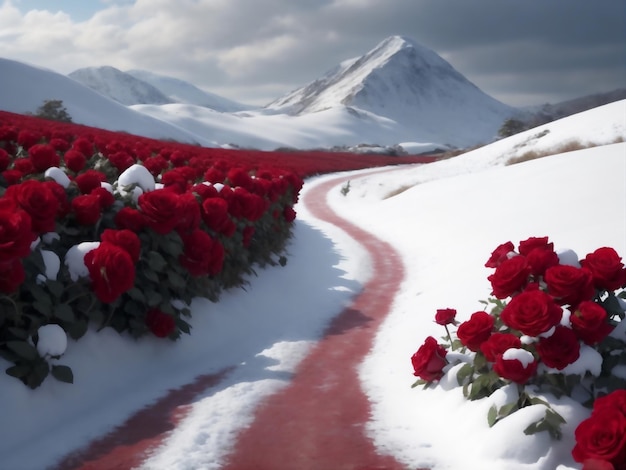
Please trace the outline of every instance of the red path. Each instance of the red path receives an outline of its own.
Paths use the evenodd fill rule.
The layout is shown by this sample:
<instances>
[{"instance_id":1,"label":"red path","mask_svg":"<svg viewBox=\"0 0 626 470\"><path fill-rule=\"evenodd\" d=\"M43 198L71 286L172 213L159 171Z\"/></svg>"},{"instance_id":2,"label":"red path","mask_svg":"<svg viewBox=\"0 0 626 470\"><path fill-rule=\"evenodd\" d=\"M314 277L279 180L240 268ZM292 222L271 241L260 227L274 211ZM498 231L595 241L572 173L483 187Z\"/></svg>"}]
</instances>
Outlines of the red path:
<instances>
[{"instance_id":1,"label":"red path","mask_svg":"<svg viewBox=\"0 0 626 470\"><path fill-rule=\"evenodd\" d=\"M341 177L319 184L305 194L304 203L314 216L337 226L362 243L372 257L372 278L350 305L332 321L323 337L298 367L289 385L259 404L252 426L241 432L233 451L226 459L225 468L231 470L391 470L405 468L391 457L379 455L366 433L365 427L370 414L370 405L360 386L357 368L371 348L374 335L388 312L404 276L402 259L393 247L336 215L325 202L327 193L350 177ZM139 465L150 449L154 449L184 416L187 406L199 392L220 381L228 371L218 374L199 378L195 383L172 392L162 400L136 414L114 432L94 442L87 448L68 456L57 468L65 470L71 469L96 470L129 469Z\"/></svg>"}]
</instances>

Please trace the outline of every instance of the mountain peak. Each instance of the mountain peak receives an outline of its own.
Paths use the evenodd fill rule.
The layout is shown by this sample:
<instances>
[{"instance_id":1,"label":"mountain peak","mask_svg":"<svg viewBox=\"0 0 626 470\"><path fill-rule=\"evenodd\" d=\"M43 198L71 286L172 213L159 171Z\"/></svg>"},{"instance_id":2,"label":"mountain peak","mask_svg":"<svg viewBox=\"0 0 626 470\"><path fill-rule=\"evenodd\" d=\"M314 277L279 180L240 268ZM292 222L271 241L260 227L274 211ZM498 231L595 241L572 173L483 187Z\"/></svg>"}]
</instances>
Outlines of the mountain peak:
<instances>
[{"instance_id":1,"label":"mountain peak","mask_svg":"<svg viewBox=\"0 0 626 470\"><path fill-rule=\"evenodd\" d=\"M476 133L485 136L490 140L497 136L497 131L505 119L513 114L515 110L484 93L435 52L404 36L389 36L362 56L344 61L325 75L271 103L268 107L295 114L316 112L339 106L354 108L393 120L412 129L416 129L415 141L435 141L441 138L441 127L459 129L459 135L452 136L448 142L454 145L463 145L476 140ZM466 122L474 122L470 132Z\"/></svg>"}]
</instances>

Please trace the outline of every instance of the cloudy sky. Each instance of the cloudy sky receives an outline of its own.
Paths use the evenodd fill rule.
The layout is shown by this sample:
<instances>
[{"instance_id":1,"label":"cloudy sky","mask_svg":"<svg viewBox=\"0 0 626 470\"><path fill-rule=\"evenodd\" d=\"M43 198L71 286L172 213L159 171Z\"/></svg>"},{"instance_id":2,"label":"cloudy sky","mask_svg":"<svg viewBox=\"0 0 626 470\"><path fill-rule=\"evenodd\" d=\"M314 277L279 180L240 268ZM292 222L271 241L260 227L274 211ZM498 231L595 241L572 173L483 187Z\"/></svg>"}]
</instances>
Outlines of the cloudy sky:
<instances>
[{"instance_id":1,"label":"cloudy sky","mask_svg":"<svg viewBox=\"0 0 626 470\"><path fill-rule=\"evenodd\" d=\"M111 65L122 70L138 68L187 80L204 89L245 103L262 105L318 77L343 60L362 55L388 36L405 35L434 50L485 92L508 104L517 106L556 102L588 94L626 87L626 1L620 0L0 0L0 57L14 59L66 73L85 66Z\"/></svg>"}]
</instances>

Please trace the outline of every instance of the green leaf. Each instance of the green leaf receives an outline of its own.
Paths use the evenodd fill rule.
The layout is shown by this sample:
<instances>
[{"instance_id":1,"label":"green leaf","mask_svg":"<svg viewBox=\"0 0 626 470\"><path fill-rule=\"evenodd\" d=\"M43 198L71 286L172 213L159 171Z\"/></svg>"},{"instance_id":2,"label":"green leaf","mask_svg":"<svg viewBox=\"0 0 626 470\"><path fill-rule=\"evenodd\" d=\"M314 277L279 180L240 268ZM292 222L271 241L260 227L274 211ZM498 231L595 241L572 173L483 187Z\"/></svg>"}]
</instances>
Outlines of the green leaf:
<instances>
[{"instance_id":1,"label":"green leaf","mask_svg":"<svg viewBox=\"0 0 626 470\"><path fill-rule=\"evenodd\" d=\"M23 340L27 340L29 335L27 330L15 327L10 327L7 331L17 338Z\"/></svg>"},{"instance_id":2,"label":"green leaf","mask_svg":"<svg viewBox=\"0 0 626 470\"><path fill-rule=\"evenodd\" d=\"M46 284L49 290L56 298L60 298L64 291L64 287L62 282L52 280L48 280Z\"/></svg>"},{"instance_id":3,"label":"green leaf","mask_svg":"<svg viewBox=\"0 0 626 470\"><path fill-rule=\"evenodd\" d=\"M54 310L54 316L65 322L69 323L73 323L76 318L73 310L71 306L67 304L58 304Z\"/></svg>"},{"instance_id":4,"label":"green leaf","mask_svg":"<svg viewBox=\"0 0 626 470\"><path fill-rule=\"evenodd\" d=\"M161 281L160 280L157 273L149 269L143 269L142 273L148 281L150 281L157 284Z\"/></svg>"},{"instance_id":5,"label":"green leaf","mask_svg":"<svg viewBox=\"0 0 626 470\"><path fill-rule=\"evenodd\" d=\"M23 365L15 365L6 369L6 374L16 378L20 379L26 376L30 372L31 368L29 365L25 365L21 364Z\"/></svg>"},{"instance_id":6,"label":"green leaf","mask_svg":"<svg viewBox=\"0 0 626 470\"><path fill-rule=\"evenodd\" d=\"M52 315L52 305L49 301L45 302L44 302L37 300L32 303L32 307L37 311L47 317Z\"/></svg>"},{"instance_id":7,"label":"green leaf","mask_svg":"<svg viewBox=\"0 0 626 470\"><path fill-rule=\"evenodd\" d=\"M457 381L459 385L463 385L469 377L470 378L471 378L474 372L474 368L471 364L467 363L466 362L457 372Z\"/></svg>"},{"instance_id":8,"label":"green leaf","mask_svg":"<svg viewBox=\"0 0 626 470\"><path fill-rule=\"evenodd\" d=\"M67 333L72 339L76 340L82 337L87 332L88 328L88 322L84 320L80 320L71 324L67 329Z\"/></svg>"},{"instance_id":9,"label":"green leaf","mask_svg":"<svg viewBox=\"0 0 626 470\"><path fill-rule=\"evenodd\" d=\"M134 287L128 291L127 292L127 293L132 299L142 303L146 303L146 297L142 291L138 288Z\"/></svg>"},{"instance_id":10,"label":"green leaf","mask_svg":"<svg viewBox=\"0 0 626 470\"><path fill-rule=\"evenodd\" d=\"M166 268L168 264L166 260L164 259L162 255L154 251L150 251L147 255L147 261L150 268L151 269L156 272L163 272L165 268Z\"/></svg>"},{"instance_id":11,"label":"green leaf","mask_svg":"<svg viewBox=\"0 0 626 470\"><path fill-rule=\"evenodd\" d=\"M49 367L48 363L44 360L38 362L34 365L30 374L26 378L26 383L30 388L34 389L40 386L48 375L49 373Z\"/></svg>"},{"instance_id":12,"label":"green leaf","mask_svg":"<svg viewBox=\"0 0 626 470\"><path fill-rule=\"evenodd\" d=\"M619 301L614 294L611 293L605 300L599 303L605 308L609 315L609 316L617 315L624 316L624 311Z\"/></svg>"},{"instance_id":13,"label":"green leaf","mask_svg":"<svg viewBox=\"0 0 626 470\"><path fill-rule=\"evenodd\" d=\"M191 328L190 324L180 318L176 318L176 325L180 331L181 331L186 334L190 334L191 332Z\"/></svg>"},{"instance_id":14,"label":"green leaf","mask_svg":"<svg viewBox=\"0 0 626 470\"><path fill-rule=\"evenodd\" d=\"M51 369L51 373L53 377L62 382L73 384L74 380L73 373L70 367L62 365L53 365Z\"/></svg>"},{"instance_id":15,"label":"green leaf","mask_svg":"<svg viewBox=\"0 0 626 470\"><path fill-rule=\"evenodd\" d=\"M38 285L34 284L29 286L29 291L33 296L35 300L47 304L51 304L51 300L49 295L43 288Z\"/></svg>"},{"instance_id":16,"label":"green leaf","mask_svg":"<svg viewBox=\"0 0 626 470\"><path fill-rule=\"evenodd\" d=\"M422 379L417 379L411 386L411 388L414 388L420 385L424 385L428 382Z\"/></svg>"},{"instance_id":17,"label":"green leaf","mask_svg":"<svg viewBox=\"0 0 626 470\"><path fill-rule=\"evenodd\" d=\"M20 357L28 361L32 361L36 360L39 356L37 349L26 341L8 341L6 344L8 348Z\"/></svg>"},{"instance_id":18,"label":"green leaf","mask_svg":"<svg viewBox=\"0 0 626 470\"><path fill-rule=\"evenodd\" d=\"M492 405L489 410L487 415L487 419L489 427L494 427L492 426L496 423L497 417L497 407L494 405Z\"/></svg>"},{"instance_id":19,"label":"green leaf","mask_svg":"<svg viewBox=\"0 0 626 470\"><path fill-rule=\"evenodd\" d=\"M562 417L552 409L548 408L546 410L544 418L528 426L523 432L527 435L531 435L543 431L547 431L553 439L559 440L563 436L560 428L562 423L563 424L567 422Z\"/></svg>"},{"instance_id":20,"label":"green leaf","mask_svg":"<svg viewBox=\"0 0 626 470\"><path fill-rule=\"evenodd\" d=\"M177 289L184 289L186 285L186 282L184 278L180 275L174 271L168 271L167 275L170 282L173 287Z\"/></svg>"},{"instance_id":21,"label":"green leaf","mask_svg":"<svg viewBox=\"0 0 626 470\"><path fill-rule=\"evenodd\" d=\"M508 416L519 409L517 402L513 402L513 403L508 404L501 407L497 415L501 418L507 417Z\"/></svg>"}]
</instances>

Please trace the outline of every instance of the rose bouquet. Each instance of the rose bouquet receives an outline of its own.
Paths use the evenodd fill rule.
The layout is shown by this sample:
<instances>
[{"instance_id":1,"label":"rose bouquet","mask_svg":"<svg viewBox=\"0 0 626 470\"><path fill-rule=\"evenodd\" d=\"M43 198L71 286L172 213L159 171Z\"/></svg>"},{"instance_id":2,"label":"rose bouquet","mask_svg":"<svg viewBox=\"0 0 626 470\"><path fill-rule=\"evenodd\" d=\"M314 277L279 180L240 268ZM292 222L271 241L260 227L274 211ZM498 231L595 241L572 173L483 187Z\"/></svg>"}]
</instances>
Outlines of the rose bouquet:
<instances>
[{"instance_id":1,"label":"rose bouquet","mask_svg":"<svg viewBox=\"0 0 626 470\"><path fill-rule=\"evenodd\" d=\"M530 434L545 431L558 440L564 420L543 397L547 394L569 397L594 410L589 419L582 422L576 431L576 446L572 455L578 463L591 460L604 462L600 468L626 469L626 430L623 411L626 385L626 336L625 305L626 270L620 256L611 247L602 247L580 259L571 249L557 254L547 237L532 238L519 242L517 250L511 241L503 244L493 251L485 266L495 270L488 277L493 295L485 302L485 310L473 313L465 322L456 321L456 309L447 308L436 311L435 321L446 329L442 345L433 337L428 337L411 358L415 376L419 378L414 385L431 386L452 369L467 399L476 400L489 396L498 389L513 384L518 391L516 400L501 407L491 406L487 418L490 427L525 406L542 405L546 409L544 417L526 428L524 432ZM613 416L608 420L608 405L614 405ZM451 325L456 327L456 338L450 330Z\"/></svg>"},{"instance_id":2,"label":"rose bouquet","mask_svg":"<svg viewBox=\"0 0 626 470\"><path fill-rule=\"evenodd\" d=\"M0 124L0 356L14 365L5 371L35 389L50 373L59 380L73 382L72 370L56 363L66 347L48 347L51 329L67 337L78 339L90 328L110 328L136 338L148 334L173 340L190 331L188 304L198 295L217 302L222 289L243 285L256 265L285 263L284 252L295 216L294 206L303 181L294 173L278 169L254 167L196 156L195 148L110 133L77 134L55 129L18 129Z\"/></svg>"}]
</instances>

